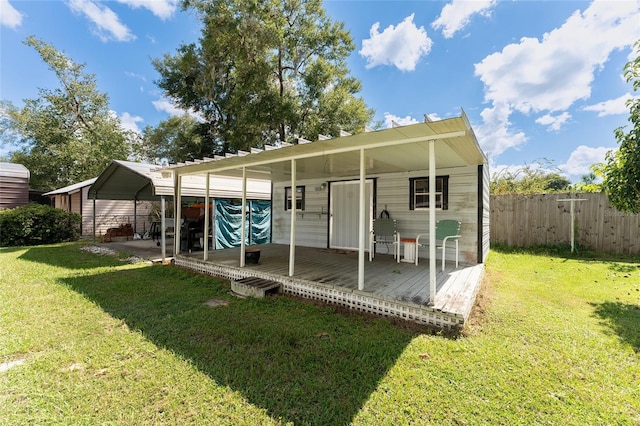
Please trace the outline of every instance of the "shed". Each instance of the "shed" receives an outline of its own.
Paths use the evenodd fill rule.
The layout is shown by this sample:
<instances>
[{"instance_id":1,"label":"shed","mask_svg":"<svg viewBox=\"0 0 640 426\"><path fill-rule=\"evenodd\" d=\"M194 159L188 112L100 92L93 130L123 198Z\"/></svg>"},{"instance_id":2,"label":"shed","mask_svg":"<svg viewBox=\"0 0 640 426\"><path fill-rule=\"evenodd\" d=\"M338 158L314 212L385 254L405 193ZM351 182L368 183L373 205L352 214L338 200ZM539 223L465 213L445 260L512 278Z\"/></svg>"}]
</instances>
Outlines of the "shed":
<instances>
[{"instance_id":1,"label":"shed","mask_svg":"<svg viewBox=\"0 0 640 426\"><path fill-rule=\"evenodd\" d=\"M0 209L8 209L18 207L29 203L29 186L30 172L24 165L20 164L5 162L0 162Z\"/></svg>"},{"instance_id":2,"label":"shed","mask_svg":"<svg viewBox=\"0 0 640 426\"><path fill-rule=\"evenodd\" d=\"M389 312L384 297L378 298L373 286L365 281L365 269L374 263L365 261L374 218L388 214L397 221L399 234L411 238L422 233L429 233L429 248L419 252L420 257L429 258L413 271L417 275L428 266L427 279L418 284L422 290L412 299L420 302L410 307L402 294L393 315L407 315L405 309L415 309L426 318L435 313L423 306L438 306L436 295L436 274L444 279L447 275L437 272L436 257L442 255L435 247L435 225L439 219L452 219L462 222L459 254L463 264L471 266L484 263L489 250L489 175L487 159L463 110L461 116L312 142L300 138L297 144L284 144L196 162L172 165L168 168L177 176L176 196L181 197L181 183L197 175L270 179L272 183L273 229L272 243L289 246L288 274L283 277L274 275L269 279L280 280L287 291L329 301L346 300L346 304L381 306L380 312ZM357 262L351 266L350 276L357 276L357 291L373 294L357 293L344 280L329 287L325 284L326 274L312 280L295 278L297 269L296 247L308 247L357 253ZM215 265L210 269L218 275L227 269L236 276L247 276L259 273L245 267L245 246L241 246L236 265ZM181 254L177 249L176 264L207 270L205 265ZM480 275L473 275L473 289L463 296L473 301ZM338 299L335 288L345 286ZM465 308L462 316L468 315L470 309ZM203 262L209 262L205 252Z\"/></svg>"}]
</instances>

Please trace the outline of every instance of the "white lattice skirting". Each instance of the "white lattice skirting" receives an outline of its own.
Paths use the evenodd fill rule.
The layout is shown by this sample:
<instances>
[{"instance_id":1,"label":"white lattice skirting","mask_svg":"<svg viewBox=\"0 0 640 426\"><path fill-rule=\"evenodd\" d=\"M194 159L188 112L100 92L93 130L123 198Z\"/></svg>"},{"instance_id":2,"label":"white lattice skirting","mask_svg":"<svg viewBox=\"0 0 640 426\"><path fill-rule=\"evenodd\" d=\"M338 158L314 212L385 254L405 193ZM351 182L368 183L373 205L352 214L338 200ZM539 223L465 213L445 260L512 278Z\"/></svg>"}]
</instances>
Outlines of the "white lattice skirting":
<instances>
[{"instance_id":1,"label":"white lattice skirting","mask_svg":"<svg viewBox=\"0 0 640 426\"><path fill-rule=\"evenodd\" d=\"M395 317L410 321L445 329L461 328L464 324L464 317L458 314L443 312L429 307L393 300L361 291L331 286L291 277L280 276L243 268L228 266L218 265L195 259L175 256L175 265L200 273L232 280L236 280L248 277L256 277L280 282L284 293L346 307L358 311L391 317Z\"/></svg>"}]
</instances>

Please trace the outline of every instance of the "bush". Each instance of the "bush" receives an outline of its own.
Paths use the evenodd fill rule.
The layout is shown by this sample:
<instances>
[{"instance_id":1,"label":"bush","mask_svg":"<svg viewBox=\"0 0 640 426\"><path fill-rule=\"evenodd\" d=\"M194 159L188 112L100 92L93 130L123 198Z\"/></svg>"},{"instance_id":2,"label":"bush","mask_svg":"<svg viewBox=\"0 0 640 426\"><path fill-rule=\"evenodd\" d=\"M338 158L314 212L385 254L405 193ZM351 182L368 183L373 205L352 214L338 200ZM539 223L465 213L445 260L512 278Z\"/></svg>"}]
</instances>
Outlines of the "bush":
<instances>
[{"instance_id":1,"label":"bush","mask_svg":"<svg viewBox=\"0 0 640 426\"><path fill-rule=\"evenodd\" d=\"M18 246L46 244L78 240L80 235L80 228L81 220L80 215L63 211L46 205L30 204L22 207L0 211L0 246Z\"/></svg>"}]
</instances>

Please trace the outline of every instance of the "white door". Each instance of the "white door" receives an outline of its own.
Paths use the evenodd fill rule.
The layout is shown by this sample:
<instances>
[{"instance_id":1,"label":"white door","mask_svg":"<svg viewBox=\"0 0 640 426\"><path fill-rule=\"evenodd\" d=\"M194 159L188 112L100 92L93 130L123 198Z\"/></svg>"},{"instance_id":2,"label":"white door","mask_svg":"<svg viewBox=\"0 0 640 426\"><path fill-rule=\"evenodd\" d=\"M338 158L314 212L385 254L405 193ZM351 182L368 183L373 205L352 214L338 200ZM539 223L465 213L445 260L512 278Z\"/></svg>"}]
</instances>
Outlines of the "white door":
<instances>
[{"instance_id":1,"label":"white door","mask_svg":"<svg viewBox=\"0 0 640 426\"><path fill-rule=\"evenodd\" d=\"M355 181L335 182L331 183L330 200L330 227L329 244L330 248L357 250L359 247L359 202L360 180ZM368 250L369 244L371 220L371 216L373 209L373 180L367 180L365 185L366 189L365 200L365 228L366 232L365 243L365 249Z\"/></svg>"}]
</instances>

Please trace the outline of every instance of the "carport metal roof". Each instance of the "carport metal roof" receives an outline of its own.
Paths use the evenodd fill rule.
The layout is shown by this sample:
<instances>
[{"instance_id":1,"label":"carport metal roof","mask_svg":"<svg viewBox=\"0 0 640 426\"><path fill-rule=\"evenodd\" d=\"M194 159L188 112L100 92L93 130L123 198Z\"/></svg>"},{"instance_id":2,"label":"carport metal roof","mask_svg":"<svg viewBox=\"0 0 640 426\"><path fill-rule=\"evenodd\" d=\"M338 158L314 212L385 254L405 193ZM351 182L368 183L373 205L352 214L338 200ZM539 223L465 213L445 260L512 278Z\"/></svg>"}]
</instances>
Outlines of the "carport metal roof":
<instances>
[{"instance_id":1,"label":"carport metal roof","mask_svg":"<svg viewBox=\"0 0 640 426\"><path fill-rule=\"evenodd\" d=\"M96 179L89 191L89 198L116 200L157 200L162 196L174 197L174 179L170 174L165 177L160 170L160 166L119 160L114 160ZM242 198L242 180L234 177L210 176L210 198ZM190 176L183 179L182 184L182 196L205 197L206 176ZM250 180L247 185L247 198L270 200L271 185L269 181Z\"/></svg>"},{"instance_id":2,"label":"carport metal roof","mask_svg":"<svg viewBox=\"0 0 640 426\"><path fill-rule=\"evenodd\" d=\"M92 185L96 180L96 178L92 178L84 181L67 186L48 192L44 193L43 196L51 196L65 194L70 195L75 193L79 191L84 187Z\"/></svg>"}]
</instances>

